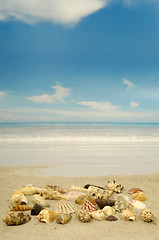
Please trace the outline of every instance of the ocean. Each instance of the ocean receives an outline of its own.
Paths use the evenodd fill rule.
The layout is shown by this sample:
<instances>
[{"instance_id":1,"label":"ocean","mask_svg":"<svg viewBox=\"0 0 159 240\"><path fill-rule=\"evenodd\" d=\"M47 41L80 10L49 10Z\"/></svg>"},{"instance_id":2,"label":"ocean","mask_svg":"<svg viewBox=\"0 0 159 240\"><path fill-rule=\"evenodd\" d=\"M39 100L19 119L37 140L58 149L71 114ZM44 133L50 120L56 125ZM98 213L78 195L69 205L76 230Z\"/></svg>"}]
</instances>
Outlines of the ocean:
<instances>
[{"instance_id":1,"label":"ocean","mask_svg":"<svg viewBox=\"0 0 159 240\"><path fill-rule=\"evenodd\" d=\"M0 123L0 166L43 166L43 173L41 170L41 174L71 176L101 176L113 174L134 174L155 172L159 171L159 123L112 123L84 122L80 123L74 122L59 122L54 123Z\"/></svg>"}]
</instances>

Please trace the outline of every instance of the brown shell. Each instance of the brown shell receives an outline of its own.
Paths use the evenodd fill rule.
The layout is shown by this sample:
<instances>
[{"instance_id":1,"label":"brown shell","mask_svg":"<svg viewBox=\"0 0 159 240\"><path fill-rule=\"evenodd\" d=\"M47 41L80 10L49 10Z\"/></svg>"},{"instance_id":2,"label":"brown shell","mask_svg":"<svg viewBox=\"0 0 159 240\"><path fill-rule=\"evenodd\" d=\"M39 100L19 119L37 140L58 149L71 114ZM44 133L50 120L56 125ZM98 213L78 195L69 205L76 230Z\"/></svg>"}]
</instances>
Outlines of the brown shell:
<instances>
[{"instance_id":1,"label":"brown shell","mask_svg":"<svg viewBox=\"0 0 159 240\"><path fill-rule=\"evenodd\" d=\"M112 215L110 215L105 219L108 221L117 221L118 219L118 218Z\"/></svg>"},{"instance_id":2,"label":"brown shell","mask_svg":"<svg viewBox=\"0 0 159 240\"><path fill-rule=\"evenodd\" d=\"M5 219L4 217L3 222L5 222L8 226L19 225L24 224L30 221L31 220L31 216L23 212L18 211L16 212L12 211L14 212L11 212L5 216Z\"/></svg>"},{"instance_id":3,"label":"brown shell","mask_svg":"<svg viewBox=\"0 0 159 240\"><path fill-rule=\"evenodd\" d=\"M139 188L133 188L129 190L128 193L133 194L139 192L143 192L144 194L144 191Z\"/></svg>"},{"instance_id":4,"label":"brown shell","mask_svg":"<svg viewBox=\"0 0 159 240\"><path fill-rule=\"evenodd\" d=\"M75 200L76 203L80 205L82 205L84 200L84 199L88 199L92 204L96 205L96 203L94 199L94 198L89 195L81 194L83 195L79 195Z\"/></svg>"},{"instance_id":5,"label":"brown shell","mask_svg":"<svg viewBox=\"0 0 159 240\"><path fill-rule=\"evenodd\" d=\"M56 222L59 224L65 224L66 223L72 218L71 214L63 213L59 213L56 217Z\"/></svg>"},{"instance_id":6,"label":"brown shell","mask_svg":"<svg viewBox=\"0 0 159 240\"><path fill-rule=\"evenodd\" d=\"M34 204L33 209L31 211L31 215L38 215L44 208L38 204Z\"/></svg>"},{"instance_id":7,"label":"brown shell","mask_svg":"<svg viewBox=\"0 0 159 240\"><path fill-rule=\"evenodd\" d=\"M45 209L43 209L39 214L37 217L39 220L39 221L47 223L53 222L55 219L57 215L57 212L52 211Z\"/></svg>"},{"instance_id":8,"label":"brown shell","mask_svg":"<svg viewBox=\"0 0 159 240\"><path fill-rule=\"evenodd\" d=\"M95 199L95 200L100 209L102 209L106 206L114 206L115 202L115 200L104 199L100 199L99 198Z\"/></svg>"},{"instance_id":9,"label":"brown shell","mask_svg":"<svg viewBox=\"0 0 159 240\"><path fill-rule=\"evenodd\" d=\"M84 223L89 222L91 219L90 214L88 212L81 210L77 212L76 211L76 215L79 220Z\"/></svg>"},{"instance_id":10,"label":"brown shell","mask_svg":"<svg viewBox=\"0 0 159 240\"><path fill-rule=\"evenodd\" d=\"M146 201L146 198L143 192L136 192L138 193L134 193L132 196L133 199L140 201Z\"/></svg>"},{"instance_id":11,"label":"brown shell","mask_svg":"<svg viewBox=\"0 0 159 240\"><path fill-rule=\"evenodd\" d=\"M13 211L27 211L32 209L33 207L34 206L22 205L12 205L14 206L9 206L10 210Z\"/></svg>"}]
</instances>

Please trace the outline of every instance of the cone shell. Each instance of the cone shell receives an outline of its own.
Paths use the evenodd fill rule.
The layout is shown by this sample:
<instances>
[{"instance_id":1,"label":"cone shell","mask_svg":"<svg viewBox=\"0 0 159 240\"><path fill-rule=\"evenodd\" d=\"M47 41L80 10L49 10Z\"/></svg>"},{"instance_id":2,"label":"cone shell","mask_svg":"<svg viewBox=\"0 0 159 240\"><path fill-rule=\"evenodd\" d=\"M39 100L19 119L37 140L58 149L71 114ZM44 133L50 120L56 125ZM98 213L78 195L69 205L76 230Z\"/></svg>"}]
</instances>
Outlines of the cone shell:
<instances>
[{"instance_id":1,"label":"cone shell","mask_svg":"<svg viewBox=\"0 0 159 240\"><path fill-rule=\"evenodd\" d=\"M57 207L56 209L58 213L68 213L66 214L74 213L79 210L79 208L68 201L66 200L61 200L57 203Z\"/></svg>"},{"instance_id":2,"label":"cone shell","mask_svg":"<svg viewBox=\"0 0 159 240\"><path fill-rule=\"evenodd\" d=\"M115 202L115 200L104 199L100 199L99 198L95 199L95 200L100 209L102 209L106 206L114 206Z\"/></svg>"},{"instance_id":3,"label":"cone shell","mask_svg":"<svg viewBox=\"0 0 159 240\"><path fill-rule=\"evenodd\" d=\"M84 199L88 199L92 204L96 205L96 203L94 199L94 198L89 195L81 194L83 195L79 195L75 200L75 204L76 203L80 205L82 205L84 200Z\"/></svg>"},{"instance_id":4,"label":"cone shell","mask_svg":"<svg viewBox=\"0 0 159 240\"><path fill-rule=\"evenodd\" d=\"M114 215L116 211L115 210L115 209L109 206L105 206L102 211L105 212L103 213L109 216L110 215Z\"/></svg>"},{"instance_id":5,"label":"cone shell","mask_svg":"<svg viewBox=\"0 0 159 240\"><path fill-rule=\"evenodd\" d=\"M11 211L27 211L32 209L33 207L34 206L22 205L14 205L11 207L9 207Z\"/></svg>"},{"instance_id":6,"label":"cone shell","mask_svg":"<svg viewBox=\"0 0 159 240\"><path fill-rule=\"evenodd\" d=\"M25 196L22 192L17 192L19 191L15 192L12 194L12 195L10 200L13 205L28 204L28 202Z\"/></svg>"},{"instance_id":7,"label":"cone shell","mask_svg":"<svg viewBox=\"0 0 159 240\"><path fill-rule=\"evenodd\" d=\"M146 222L150 222L153 221L153 215L151 211L152 210L147 209L143 209L141 212L141 216L142 220Z\"/></svg>"},{"instance_id":8,"label":"cone shell","mask_svg":"<svg viewBox=\"0 0 159 240\"><path fill-rule=\"evenodd\" d=\"M57 215L57 212L52 211L45 209L43 209L39 214L37 217L39 220L39 221L47 223L53 222L55 219Z\"/></svg>"},{"instance_id":9,"label":"cone shell","mask_svg":"<svg viewBox=\"0 0 159 240\"><path fill-rule=\"evenodd\" d=\"M40 206L45 207L49 207L50 205L44 198L37 194L35 195L34 195L32 199L33 203L39 204Z\"/></svg>"},{"instance_id":10,"label":"cone shell","mask_svg":"<svg viewBox=\"0 0 159 240\"><path fill-rule=\"evenodd\" d=\"M129 204L135 208L138 209L142 209L146 208L146 206L143 202L135 200L132 200Z\"/></svg>"},{"instance_id":11,"label":"cone shell","mask_svg":"<svg viewBox=\"0 0 159 240\"><path fill-rule=\"evenodd\" d=\"M59 213L56 217L56 222L59 224L65 224L66 223L72 218L71 214L63 213Z\"/></svg>"},{"instance_id":12,"label":"cone shell","mask_svg":"<svg viewBox=\"0 0 159 240\"><path fill-rule=\"evenodd\" d=\"M139 192L143 192L144 194L143 190L142 190L139 188L133 188L129 190L128 193L133 194Z\"/></svg>"},{"instance_id":13,"label":"cone shell","mask_svg":"<svg viewBox=\"0 0 159 240\"><path fill-rule=\"evenodd\" d=\"M136 192L138 193L134 193L132 196L133 199L140 201L146 201L146 198L143 192Z\"/></svg>"},{"instance_id":14,"label":"cone shell","mask_svg":"<svg viewBox=\"0 0 159 240\"><path fill-rule=\"evenodd\" d=\"M94 219L100 221L105 219L106 217L106 216L102 210L98 210L90 212L90 216Z\"/></svg>"},{"instance_id":15,"label":"cone shell","mask_svg":"<svg viewBox=\"0 0 159 240\"><path fill-rule=\"evenodd\" d=\"M79 220L84 223L89 222L91 218L89 213L83 210L79 210L81 211L76 212L76 215Z\"/></svg>"},{"instance_id":16,"label":"cone shell","mask_svg":"<svg viewBox=\"0 0 159 240\"><path fill-rule=\"evenodd\" d=\"M88 199L84 199L81 209L82 210L86 211L91 212L96 210L96 206L95 208L94 204L91 203Z\"/></svg>"},{"instance_id":17,"label":"cone shell","mask_svg":"<svg viewBox=\"0 0 159 240\"><path fill-rule=\"evenodd\" d=\"M23 212L17 211L19 212L11 212L5 216L5 219L4 217L3 222L5 222L8 226L19 225L24 224L30 221L31 220L31 216Z\"/></svg>"},{"instance_id":18,"label":"cone shell","mask_svg":"<svg viewBox=\"0 0 159 240\"><path fill-rule=\"evenodd\" d=\"M41 206L37 204L34 204L33 209L31 211L31 215L38 215L44 208Z\"/></svg>"},{"instance_id":19,"label":"cone shell","mask_svg":"<svg viewBox=\"0 0 159 240\"><path fill-rule=\"evenodd\" d=\"M41 193L42 189L34 186L32 185L33 184L29 185L25 187L23 187L19 189L15 190L16 191L22 192L24 195L32 195L36 194Z\"/></svg>"},{"instance_id":20,"label":"cone shell","mask_svg":"<svg viewBox=\"0 0 159 240\"><path fill-rule=\"evenodd\" d=\"M117 193L120 193L124 187L122 186L120 186L122 185L118 183L114 180L110 182L108 180L108 183L106 187L107 189Z\"/></svg>"},{"instance_id":21,"label":"cone shell","mask_svg":"<svg viewBox=\"0 0 159 240\"><path fill-rule=\"evenodd\" d=\"M136 218L133 212L129 209L126 209L122 211L122 219L126 220L127 221L135 221Z\"/></svg>"}]
</instances>

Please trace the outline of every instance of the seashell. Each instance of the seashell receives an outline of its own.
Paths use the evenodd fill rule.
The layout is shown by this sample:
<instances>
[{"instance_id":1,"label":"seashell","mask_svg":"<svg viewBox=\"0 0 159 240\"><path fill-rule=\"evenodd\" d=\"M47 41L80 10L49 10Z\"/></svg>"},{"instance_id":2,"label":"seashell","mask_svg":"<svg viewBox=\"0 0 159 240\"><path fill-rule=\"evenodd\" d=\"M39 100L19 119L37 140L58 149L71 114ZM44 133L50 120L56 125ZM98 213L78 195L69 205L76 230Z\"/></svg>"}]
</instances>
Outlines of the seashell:
<instances>
[{"instance_id":1,"label":"seashell","mask_svg":"<svg viewBox=\"0 0 159 240\"><path fill-rule=\"evenodd\" d=\"M124 209L122 212L122 219L126 220L127 221L135 221L136 218L133 212L129 209Z\"/></svg>"},{"instance_id":2,"label":"seashell","mask_svg":"<svg viewBox=\"0 0 159 240\"><path fill-rule=\"evenodd\" d=\"M38 215L44 208L41 206L37 204L34 204L34 205L31 211L31 215Z\"/></svg>"},{"instance_id":3,"label":"seashell","mask_svg":"<svg viewBox=\"0 0 159 240\"><path fill-rule=\"evenodd\" d=\"M91 203L88 199L84 199L81 209L82 210L86 211L91 212L96 210L96 206L95 208L94 204Z\"/></svg>"},{"instance_id":4,"label":"seashell","mask_svg":"<svg viewBox=\"0 0 159 240\"><path fill-rule=\"evenodd\" d=\"M70 186L72 187L68 190L71 191L80 191L81 192L88 193L88 190L84 188L74 186Z\"/></svg>"},{"instance_id":5,"label":"seashell","mask_svg":"<svg viewBox=\"0 0 159 240\"><path fill-rule=\"evenodd\" d=\"M5 216L5 219L4 217L3 222L5 222L8 226L19 225L24 224L30 221L31 220L31 216L30 215L23 212L18 211L16 212L11 212Z\"/></svg>"},{"instance_id":6,"label":"seashell","mask_svg":"<svg viewBox=\"0 0 159 240\"><path fill-rule=\"evenodd\" d=\"M65 224L66 223L72 218L71 214L63 213L59 213L56 217L56 222L59 224Z\"/></svg>"},{"instance_id":7,"label":"seashell","mask_svg":"<svg viewBox=\"0 0 159 240\"><path fill-rule=\"evenodd\" d=\"M91 184L87 184L83 187L87 189L91 186L96 187L101 189L105 189L103 187Z\"/></svg>"},{"instance_id":8,"label":"seashell","mask_svg":"<svg viewBox=\"0 0 159 240\"><path fill-rule=\"evenodd\" d=\"M25 196L22 192L17 192L19 191L16 192L15 191L12 195L10 200L13 205L28 204L28 202Z\"/></svg>"},{"instance_id":9,"label":"seashell","mask_svg":"<svg viewBox=\"0 0 159 240\"><path fill-rule=\"evenodd\" d=\"M74 213L79 210L79 208L68 201L66 200L60 200L57 204L57 205L56 209L58 213L68 213L66 214Z\"/></svg>"},{"instance_id":10,"label":"seashell","mask_svg":"<svg viewBox=\"0 0 159 240\"><path fill-rule=\"evenodd\" d=\"M124 197L120 196L119 196L116 201L115 204L115 210L119 212L123 212L121 211L129 207L129 203Z\"/></svg>"},{"instance_id":11,"label":"seashell","mask_svg":"<svg viewBox=\"0 0 159 240\"><path fill-rule=\"evenodd\" d=\"M115 210L115 209L109 206L105 206L102 210L104 213L105 214L109 216L110 215L114 215L116 211Z\"/></svg>"},{"instance_id":12,"label":"seashell","mask_svg":"<svg viewBox=\"0 0 159 240\"><path fill-rule=\"evenodd\" d=\"M106 217L106 216L102 210L98 210L90 212L90 216L94 219L100 221L105 219Z\"/></svg>"},{"instance_id":13,"label":"seashell","mask_svg":"<svg viewBox=\"0 0 159 240\"><path fill-rule=\"evenodd\" d=\"M14 206L9 206L10 210L13 211L27 211L32 209L33 207L34 206L22 205L12 205Z\"/></svg>"},{"instance_id":14,"label":"seashell","mask_svg":"<svg viewBox=\"0 0 159 240\"><path fill-rule=\"evenodd\" d=\"M142 190L139 188L133 188L129 190L128 193L133 194L139 192L143 192L144 194L143 190Z\"/></svg>"},{"instance_id":15,"label":"seashell","mask_svg":"<svg viewBox=\"0 0 159 240\"><path fill-rule=\"evenodd\" d=\"M118 219L118 218L112 215L110 215L105 219L108 221L117 221Z\"/></svg>"},{"instance_id":16,"label":"seashell","mask_svg":"<svg viewBox=\"0 0 159 240\"><path fill-rule=\"evenodd\" d=\"M68 193L66 192L68 191L63 188L57 185L47 185L47 186L55 191L56 191L63 194L66 193Z\"/></svg>"},{"instance_id":17,"label":"seashell","mask_svg":"<svg viewBox=\"0 0 159 240\"><path fill-rule=\"evenodd\" d=\"M99 188L101 187L93 186L92 185L88 187L88 192L91 196L95 196L95 195L100 193L101 194L105 193L104 192L104 189Z\"/></svg>"},{"instance_id":18,"label":"seashell","mask_svg":"<svg viewBox=\"0 0 159 240\"><path fill-rule=\"evenodd\" d=\"M140 201L146 201L146 198L143 192L136 192L138 193L134 193L132 196L133 199Z\"/></svg>"},{"instance_id":19,"label":"seashell","mask_svg":"<svg viewBox=\"0 0 159 240\"><path fill-rule=\"evenodd\" d=\"M98 191L98 192L94 194L96 198L104 199L108 199L113 193L113 191L108 190L104 190L102 191Z\"/></svg>"},{"instance_id":20,"label":"seashell","mask_svg":"<svg viewBox=\"0 0 159 240\"><path fill-rule=\"evenodd\" d=\"M36 217L40 220L39 221L47 223L53 222L57 215L57 212L51 211L46 209L42 209L44 210L40 211L39 215Z\"/></svg>"},{"instance_id":21,"label":"seashell","mask_svg":"<svg viewBox=\"0 0 159 240\"><path fill-rule=\"evenodd\" d=\"M68 192L65 194L64 195L65 198L68 199L75 199L79 196L82 195L86 194L85 193L77 191L72 191Z\"/></svg>"},{"instance_id":22,"label":"seashell","mask_svg":"<svg viewBox=\"0 0 159 240\"><path fill-rule=\"evenodd\" d=\"M32 199L33 203L36 203L43 207L49 207L50 205L44 198L37 194L35 195L34 195Z\"/></svg>"},{"instance_id":23,"label":"seashell","mask_svg":"<svg viewBox=\"0 0 159 240\"><path fill-rule=\"evenodd\" d=\"M29 185L16 190L14 191L18 191L21 192L25 195L32 195L41 193L42 189L34 186L31 184Z\"/></svg>"},{"instance_id":24,"label":"seashell","mask_svg":"<svg viewBox=\"0 0 159 240\"><path fill-rule=\"evenodd\" d=\"M102 209L106 206L114 206L115 202L115 200L104 199L100 199L99 198L95 199L95 200L100 209Z\"/></svg>"},{"instance_id":25,"label":"seashell","mask_svg":"<svg viewBox=\"0 0 159 240\"><path fill-rule=\"evenodd\" d=\"M117 193L118 193L122 192L121 191L124 187L120 185L122 184L119 184L114 180L111 182L108 181L107 187L106 185L107 190L110 190Z\"/></svg>"},{"instance_id":26,"label":"seashell","mask_svg":"<svg viewBox=\"0 0 159 240\"><path fill-rule=\"evenodd\" d=\"M130 201L128 196L123 194L117 194L112 198L116 201L119 196L123 197L128 203Z\"/></svg>"},{"instance_id":27,"label":"seashell","mask_svg":"<svg viewBox=\"0 0 159 240\"><path fill-rule=\"evenodd\" d=\"M85 210L81 210L77 212L76 211L76 215L79 220L84 223L88 222L92 219L91 218L88 212L84 211Z\"/></svg>"},{"instance_id":28,"label":"seashell","mask_svg":"<svg viewBox=\"0 0 159 240\"><path fill-rule=\"evenodd\" d=\"M131 200L133 201L129 202L130 205L137 209L142 209L146 208L146 206L143 202L136 200Z\"/></svg>"},{"instance_id":29,"label":"seashell","mask_svg":"<svg viewBox=\"0 0 159 240\"><path fill-rule=\"evenodd\" d=\"M42 190L41 194L44 199L48 199L57 200L65 199L66 201L66 196L65 198L64 194L58 193L60 192L55 191L49 187L47 186Z\"/></svg>"},{"instance_id":30,"label":"seashell","mask_svg":"<svg viewBox=\"0 0 159 240\"><path fill-rule=\"evenodd\" d=\"M143 209L140 214L141 214L141 216L142 220L146 222L150 222L153 221L153 215L151 211L152 210L147 209Z\"/></svg>"},{"instance_id":31,"label":"seashell","mask_svg":"<svg viewBox=\"0 0 159 240\"><path fill-rule=\"evenodd\" d=\"M81 194L83 195L79 195L75 200L75 204L76 203L80 205L82 205L85 198L89 200L92 204L96 205L96 203L94 199L95 198L93 198L89 195Z\"/></svg>"}]
</instances>

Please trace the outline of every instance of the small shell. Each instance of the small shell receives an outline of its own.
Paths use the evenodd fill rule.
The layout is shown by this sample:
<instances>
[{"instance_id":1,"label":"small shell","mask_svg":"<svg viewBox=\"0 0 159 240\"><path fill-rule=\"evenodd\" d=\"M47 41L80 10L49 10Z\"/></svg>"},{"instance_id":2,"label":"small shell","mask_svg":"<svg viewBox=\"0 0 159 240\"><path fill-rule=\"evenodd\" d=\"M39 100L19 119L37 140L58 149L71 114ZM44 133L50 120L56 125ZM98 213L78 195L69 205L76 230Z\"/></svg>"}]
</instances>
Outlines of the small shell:
<instances>
[{"instance_id":1,"label":"small shell","mask_svg":"<svg viewBox=\"0 0 159 240\"><path fill-rule=\"evenodd\" d=\"M112 215L110 215L105 219L108 221L117 221L118 219L118 218Z\"/></svg>"},{"instance_id":2,"label":"small shell","mask_svg":"<svg viewBox=\"0 0 159 240\"><path fill-rule=\"evenodd\" d=\"M71 191L80 191L81 192L88 193L88 190L84 188L74 186L70 186L72 187L68 190Z\"/></svg>"},{"instance_id":3,"label":"small shell","mask_svg":"<svg viewBox=\"0 0 159 240\"><path fill-rule=\"evenodd\" d=\"M52 211L45 209L43 209L39 214L37 217L39 220L39 221L47 223L53 222L57 215L57 212Z\"/></svg>"},{"instance_id":4,"label":"small shell","mask_svg":"<svg viewBox=\"0 0 159 240\"><path fill-rule=\"evenodd\" d=\"M44 198L37 194L35 195L34 195L32 200L34 204L35 203L36 203L43 207L48 207L51 205L45 200L44 199Z\"/></svg>"},{"instance_id":5,"label":"small shell","mask_svg":"<svg viewBox=\"0 0 159 240\"><path fill-rule=\"evenodd\" d=\"M32 209L33 207L34 206L22 205L14 205L11 207L9 207L11 211L27 211Z\"/></svg>"},{"instance_id":6,"label":"small shell","mask_svg":"<svg viewBox=\"0 0 159 240\"><path fill-rule=\"evenodd\" d=\"M141 216L142 220L146 222L150 222L153 221L153 215L151 211L152 210L147 209L143 209L141 212Z\"/></svg>"},{"instance_id":7,"label":"small shell","mask_svg":"<svg viewBox=\"0 0 159 240\"><path fill-rule=\"evenodd\" d=\"M138 193L134 193L132 196L133 199L140 201L146 201L146 198L143 192L136 192Z\"/></svg>"},{"instance_id":8,"label":"small shell","mask_svg":"<svg viewBox=\"0 0 159 240\"><path fill-rule=\"evenodd\" d=\"M126 220L127 221L135 221L136 218L133 212L129 209L126 209L122 211L122 219Z\"/></svg>"},{"instance_id":9,"label":"small shell","mask_svg":"<svg viewBox=\"0 0 159 240\"><path fill-rule=\"evenodd\" d=\"M100 193L101 194L105 193L104 192L104 189L99 188L101 187L93 186L92 185L88 187L88 193L93 196L95 196L95 195Z\"/></svg>"},{"instance_id":10,"label":"small shell","mask_svg":"<svg viewBox=\"0 0 159 240\"><path fill-rule=\"evenodd\" d=\"M87 189L91 186L96 187L101 189L105 189L103 187L91 184L87 184L83 187Z\"/></svg>"},{"instance_id":11,"label":"small shell","mask_svg":"<svg viewBox=\"0 0 159 240\"><path fill-rule=\"evenodd\" d=\"M79 208L68 201L66 200L60 200L57 204L57 205L56 209L58 213L68 213L66 214L74 213L79 210Z\"/></svg>"},{"instance_id":12,"label":"small shell","mask_svg":"<svg viewBox=\"0 0 159 240\"><path fill-rule=\"evenodd\" d=\"M108 181L108 183L106 187L108 190L111 190L117 193L120 193L124 187L122 186L120 185L122 184L119 184L114 180L111 182Z\"/></svg>"},{"instance_id":13,"label":"small shell","mask_svg":"<svg viewBox=\"0 0 159 240\"><path fill-rule=\"evenodd\" d=\"M66 223L72 218L71 214L63 213L59 213L56 217L56 222L59 224L65 224Z\"/></svg>"},{"instance_id":14,"label":"small shell","mask_svg":"<svg viewBox=\"0 0 159 240\"><path fill-rule=\"evenodd\" d=\"M75 199L79 196L82 195L86 194L85 193L77 191L72 191L68 192L65 194L64 195L65 198L68 199Z\"/></svg>"},{"instance_id":15,"label":"small shell","mask_svg":"<svg viewBox=\"0 0 159 240\"><path fill-rule=\"evenodd\" d=\"M24 224L30 221L31 220L31 216L23 212L17 211L19 212L11 212L5 216L5 219L4 217L3 222L5 222L8 226L19 225Z\"/></svg>"},{"instance_id":16,"label":"small shell","mask_svg":"<svg viewBox=\"0 0 159 240\"><path fill-rule=\"evenodd\" d=\"M94 199L94 198L89 195L81 194L83 195L79 195L75 200L75 204L76 203L80 205L82 205L85 198L89 200L92 204L96 205L96 203Z\"/></svg>"},{"instance_id":17,"label":"small shell","mask_svg":"<svg viewBox=\"0 0 159 240\"><path fill-rule=\"evenodd\" d=\"M96 210L96 206L95 208L94 204L91 203L88 199L84 199L81 209L82 210L86 211L91 212Z\"/></svg>"},{"instance_id":18,"label":"small shell","mask_svg":"<svg viewBox=\"0 0 159 240\"><path fill-rule=\"evenodd\" d=\"M56 191L63 194L67 192L68 191L63 188L57 185L47 185L47 186L55 191Z\"/></svg>"},{"instance_id":19,"label":"small shell","mask_svg":"<svg viewBox=\"0 0 159 240\"><path fill-rule=\"evenodd\" d=\"M119 212L123 212L121 211L129 207L129 203L124 197L120 196L119 196L116 201L115 204L115 210Z\"/></svg>"},{"instance_id":20,"label":"small shell","mask_svg":"<svg viewBox=\"0 0 159 240\"><path fill-rule=\"evenodd\" d=\"M114 215L116 211L115 210L115 209L109 206L105 206L102 211L105 212L103 213L109 216L110 215Z\"/></svg>"},{"instance_id":21,"label":"small shell","mask_svg":"<svg viewBox=\"0 0 159 240\"><path fill-rule=\"evenodd\" d=\"M66 196L65 198L64 194L58 193L60 192L55 191L49 187L47 185L42 191L41 193L43 198L46 199L58 200L65 199L66 201Z\"/></svg>"},{"instance_id":22,"label":"small shell","mask_svg":"<svg viewBox=\"0 0 159 240\"><path fill-rule=\"evenodd\" d=\"M131 200L133 201L129 202L130 205L137 209L142 209L146 208L146 206L143 202L135 200Z\"/></svg>"},{"instance_id":23,"label":"small shell","mask_svg":"<svg viewBox=\"0 0 159 240\"><path fill-rule=\"evenodd\" d=\"M44 208L41 206L37 204L34 204L33 209L31 211L31 215L38 215Z\"/></svg>"},{"instance_id":24,"label":"small shell","mask_svg":"<svg viewBox=\"0 0 159 240\"><path fill-rule=\"evenodd\" d=\"M105 219L106 217L106 216L102 210L98 210L90 212L90 216L94 219L100 221Z\"/></svg>"},{"instance_id":25,"label":"small shell","mask_svg":"<svg viewBox=\"0 0 159 240\"><path fill-rule=\"evenodd\" d=\"M77 212L76 211L76 215L79 220L84 223L89 222L91 218L88 212L81 210Z\"/></svg>"},{"instance_id":26,"label":"small shell","mask_svg":"<svg viewBox=\"0 0 159 240\"><path fill-rule=\"evenodd\" d=\"M128 193L133 194L139 192L143 192L144 194L143 190L142 190L139 188L133 188L129 190Z\"/></svg>"},{"instance_id":27,"label":"small shell","mask_svg":"<svg viewBox=\"0 0 159 240\"><path fill-rule=\"evenodd\" d=\"M14 192L11 197L11 199L10 199L12 204L15 205L16 204L17 205L24 204L28 204L28 202L25 196L22 192L17 192L19 191L15 192Z\"/></svg>"},{"instance_id":28,"label":"small shell","mask_svg":"<svg viewBox=\"0 0 159 240\"><path fill-rule=\"evenodd\" d=\"M24 195L32 195L36 194L41 193L41 190L43 189L34 186L31 184L25 187L23 187L19 189L15 190L16 191L22 192Z\"/></svg>"},{"instance_id":29,"label":"small shell","mask_svg":"<svg viewBox=\"0 0 159 240\"><path fill-rule=\"evenodd\" d=\"M100 199L99 198L95 199L95 200L100 209L102 209L106 206L114 206L115 202L115 200L104 199Z\"/></svg>"}]
</instances>

